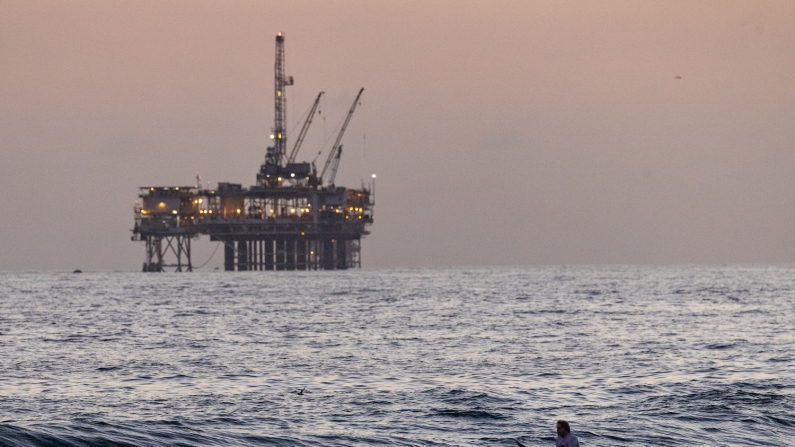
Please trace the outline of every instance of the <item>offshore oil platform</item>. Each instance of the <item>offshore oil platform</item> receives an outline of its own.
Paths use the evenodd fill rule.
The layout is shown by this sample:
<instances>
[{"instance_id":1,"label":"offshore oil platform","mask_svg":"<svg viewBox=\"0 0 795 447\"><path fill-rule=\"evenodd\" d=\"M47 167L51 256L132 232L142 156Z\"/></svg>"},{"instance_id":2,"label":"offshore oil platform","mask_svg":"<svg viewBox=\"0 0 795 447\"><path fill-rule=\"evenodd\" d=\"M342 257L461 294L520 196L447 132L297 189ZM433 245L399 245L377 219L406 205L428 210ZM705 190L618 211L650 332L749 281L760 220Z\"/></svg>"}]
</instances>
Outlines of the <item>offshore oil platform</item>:
<instances>
[{"instance_id":1,"label":"offshore oil platform","mask_svg":"<svg viewBox=\"0 0 795 447\"><path fill-rule=\"evenodd\" d=\"M197 186L156 186L142 187L134 209L136 217L131 240L145 242L144 271L192 271L191 241L203 234L224 245L224 269L228 271L271 270L331 270L361 267L360 239L370 233L366 228L373 223L375 173L370 184L357 189L335 186L334 182L342 153L341 140L364 89L359 90L319 173L313 162L296 162L297 155L317 110L323 92L319 93L289 153L287 151L285 86L293 85L293 78L284 75L284 36L279 32L276 37L275 68L275 114L272 134L273 146L267 148L265 159L256 176L256 184L247 188L235 183L219 182L216 189L201 189L197 175Z\"/></svg>"}]
</instances>

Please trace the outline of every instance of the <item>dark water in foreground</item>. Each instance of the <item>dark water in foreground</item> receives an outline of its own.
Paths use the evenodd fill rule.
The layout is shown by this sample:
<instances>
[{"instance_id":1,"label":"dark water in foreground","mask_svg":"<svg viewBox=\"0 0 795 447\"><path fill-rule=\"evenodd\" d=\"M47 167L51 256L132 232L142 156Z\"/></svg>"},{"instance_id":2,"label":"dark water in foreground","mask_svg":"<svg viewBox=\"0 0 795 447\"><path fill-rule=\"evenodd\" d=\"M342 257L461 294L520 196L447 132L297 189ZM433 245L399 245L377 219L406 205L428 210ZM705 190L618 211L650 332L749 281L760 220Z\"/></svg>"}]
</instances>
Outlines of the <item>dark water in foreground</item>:
<instances>
[{"instance_id":1,"label":"dark water in foreground","mask_svg":"<svg viewBox=\"0 0 795 447\"><path fill-rule=\"evenodd\" d=\"M450 446L513 445L516 437L531 446L554 445L554 421L569 419L583 446L795 445L795 267L576 267L318 272L150 274L132 273L0 273L0 445L147 446L316 446Z\"/></svg>"}]
</instances>

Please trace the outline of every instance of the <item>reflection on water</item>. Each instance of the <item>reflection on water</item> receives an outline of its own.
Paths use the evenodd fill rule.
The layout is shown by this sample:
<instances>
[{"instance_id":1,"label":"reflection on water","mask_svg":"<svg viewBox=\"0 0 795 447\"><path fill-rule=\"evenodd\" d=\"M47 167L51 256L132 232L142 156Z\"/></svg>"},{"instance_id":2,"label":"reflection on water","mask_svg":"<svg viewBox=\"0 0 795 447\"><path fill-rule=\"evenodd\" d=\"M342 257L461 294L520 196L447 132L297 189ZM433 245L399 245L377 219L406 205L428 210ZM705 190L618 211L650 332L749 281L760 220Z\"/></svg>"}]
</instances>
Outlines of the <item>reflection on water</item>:
<instances>
[{"instance_id":1,"label":"reflection on water","mask_svg":"<svg viewBox=\"0 0 795 447\"><path fill-rule=\"evenodd\" d=\"M555 419L569 418L583 445L691 445L693 440L716 445L795 444L795 387L795 281L795 267L554 267L522 268L306 272L154 274L126 273L5 273L0 276L0 445L378 445L512 445L517 436L532 444L552 443Z\"/></svg>"}]
</instances>

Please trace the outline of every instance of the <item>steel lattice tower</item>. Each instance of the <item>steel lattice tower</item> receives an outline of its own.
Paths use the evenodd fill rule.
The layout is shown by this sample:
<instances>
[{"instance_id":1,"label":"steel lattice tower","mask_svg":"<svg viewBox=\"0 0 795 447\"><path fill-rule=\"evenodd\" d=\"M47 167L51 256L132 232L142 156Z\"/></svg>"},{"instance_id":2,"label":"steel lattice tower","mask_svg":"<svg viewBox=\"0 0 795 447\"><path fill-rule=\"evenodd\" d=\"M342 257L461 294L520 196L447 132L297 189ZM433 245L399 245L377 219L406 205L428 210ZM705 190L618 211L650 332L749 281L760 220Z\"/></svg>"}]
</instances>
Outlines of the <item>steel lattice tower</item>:
<instances>
[{"instance_id":1,"label":"steel lattice tower","mask_svg":"<svg viewBox=\"0 0 795 447\"><path fill-rule=\"evenodd\" d=\"M275 165L280 165L286 154L286 103L285 86L293 85L293 79L285 77L284 63L285 59L284 48L284 36L280 31L276 37L274 76L275 112L272 133L274 141L273 161Z\"/></svg>"}]
</instances>

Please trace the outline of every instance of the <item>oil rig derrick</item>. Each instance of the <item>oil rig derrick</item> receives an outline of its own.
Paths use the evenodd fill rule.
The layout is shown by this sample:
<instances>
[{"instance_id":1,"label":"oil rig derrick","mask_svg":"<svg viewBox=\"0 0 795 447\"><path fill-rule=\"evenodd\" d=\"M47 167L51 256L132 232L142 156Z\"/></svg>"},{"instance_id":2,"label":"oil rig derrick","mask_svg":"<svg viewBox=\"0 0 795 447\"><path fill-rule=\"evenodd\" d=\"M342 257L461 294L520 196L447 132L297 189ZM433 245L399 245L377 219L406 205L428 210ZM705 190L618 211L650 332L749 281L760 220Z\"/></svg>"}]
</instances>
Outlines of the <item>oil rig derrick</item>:
<instances>
[{"instance_id":1,"label":"oil rig derrick","mask_svg":"<svg viewBox=\"0 0 795 447\"><path fill-rule=\"evenodd\" d=\"M336 186L334 182L342 151L341 140L364 89L360 90L344 121L320 174L313 163L295 161L323 93L319 93L289 155L287 151L285 86L293 85L293 78L284 75L284 36L278 32L276 40L275 85L275 114L271 137L273 145L267 148L265 160L256 176L256 184L247 188L238 183L220 182L216 189L202 189L197 177L197 186L158 186L142 187L134 209L135 217L132 240L145 242L146 250L143 271L192 271L191 241L203 234L223 245L224 269L228 271L269 270L331 270L361 267L360 239L370 233L367 228L374 220L374 183L357 189Z\"/></svg>"}]
</instances>

